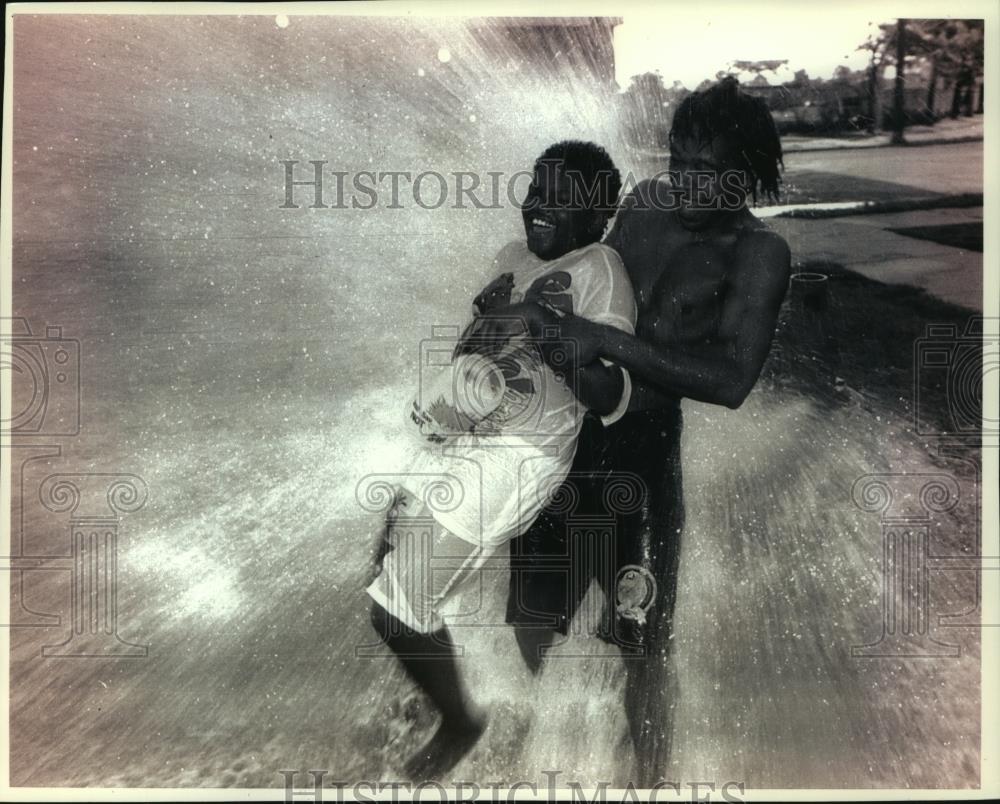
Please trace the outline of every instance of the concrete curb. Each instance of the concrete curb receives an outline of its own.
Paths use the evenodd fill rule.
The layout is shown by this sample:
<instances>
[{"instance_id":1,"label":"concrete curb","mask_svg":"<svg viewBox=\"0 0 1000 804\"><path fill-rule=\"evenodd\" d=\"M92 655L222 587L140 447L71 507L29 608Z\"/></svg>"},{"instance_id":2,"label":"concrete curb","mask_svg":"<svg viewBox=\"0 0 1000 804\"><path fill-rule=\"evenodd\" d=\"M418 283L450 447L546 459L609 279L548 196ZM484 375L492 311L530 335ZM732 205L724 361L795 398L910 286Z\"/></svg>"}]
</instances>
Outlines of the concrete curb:
<instances>
[{"instance_id":1,"label":"concrete curb","mask_svg":"<svg viewBox=\"0 0 1000 804\"><path fill-rule=\"evenodd\" d=\"M807 142L799 143L783 143L783 153L808 153L839 150L868 149L888 147L919 147L948 144L958 144L972 142L982 142L985 138L981 135L968 135L928 140L909 140L901 144L894 144L889 141L882 142L862 141L840 144L821 144L811 145Z\"/></svg>"},{"instance_id":2,"label":"concrete curb","mask_svg":"<svg viewBox=\"0 0 1000 804\"><path fill-rule=\"evenodd\" d=\"M759 217L818 219L856 215L889 213L946 208L958 208L979 207L983 205L983 193L967 193L965 194L949 195L882 201L841 202L834 206L825 204L807 205L790 205L789 209L782 211L780 207L772 207L770 212Z\"/></svg>"},{"instance_id":3,"label":"concrete curb","mask_svg":"<svg viewBox=\"0 0 1000 804\"><path fill-rule=\"evenodd\" d=\"M866 150L891 147L905 148L941 145L959 144L984 141L984 136L980 134L938 138L931 140L907 140L901 144L893 144L890 140L881 141L862 140L854 142L832 143L790 142L782 141L782 147L783 155L848 150ZM665 150L641 148L636 151L641 157L660 160L669 160L669 152Z\"/></svg>"}]
</instances>

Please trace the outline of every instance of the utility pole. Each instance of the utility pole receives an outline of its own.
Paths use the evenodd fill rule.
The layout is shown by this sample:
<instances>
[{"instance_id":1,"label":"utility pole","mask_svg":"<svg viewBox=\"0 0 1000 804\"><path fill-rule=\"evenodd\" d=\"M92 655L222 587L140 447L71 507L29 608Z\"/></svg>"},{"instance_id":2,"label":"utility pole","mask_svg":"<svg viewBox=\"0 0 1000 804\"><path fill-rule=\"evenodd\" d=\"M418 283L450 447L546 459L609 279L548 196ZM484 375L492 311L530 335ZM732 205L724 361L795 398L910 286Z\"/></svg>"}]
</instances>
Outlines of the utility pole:
<instances>
[{"instance_id":1,"label":"utility pole","mask_svg":"<svg viewBox=\"0 0 1000 804\"><path fill-rule=\"evenodd\" d=\"M894 90L894 116L893 124L894 128L891 140L892 144L905 144L904 131L904 73L906 48L905 38L906 32L906 19L900 18L897 23L896 48L896 72Z\"/></svg>"},{"instance_id":2,"label":"utility pole","mask_svg":"<svg viewBox=\"0 0 1000 804\"><path fill-rule=\"evenodd\" d=\"M936 86L938 79L938 58L937 54L932 54L930 58L931 65L927 96L925 102L931 122L935 122L937 118L935 111L936 95Z\"/></svg>"}]
</instances>

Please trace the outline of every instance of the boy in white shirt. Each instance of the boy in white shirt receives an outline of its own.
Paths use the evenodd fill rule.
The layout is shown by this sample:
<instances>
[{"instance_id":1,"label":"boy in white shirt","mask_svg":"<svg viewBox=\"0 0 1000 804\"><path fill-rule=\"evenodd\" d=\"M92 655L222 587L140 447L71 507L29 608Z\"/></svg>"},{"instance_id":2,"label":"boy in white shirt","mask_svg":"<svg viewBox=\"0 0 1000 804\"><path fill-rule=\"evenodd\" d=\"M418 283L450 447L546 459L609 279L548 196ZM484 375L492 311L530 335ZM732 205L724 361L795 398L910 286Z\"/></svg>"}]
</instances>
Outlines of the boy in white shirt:
<instances>
[{"instance_id":1,"label":"boy in white shirt","mask_svg":"<svg viewBox=\"0 0 1000 804\"><path fill-rule=\"evenodd\" d=\"M366 590L373 599L372 621L381 639L393 650L410 675L441 711L442 722L435 736L406 765L414 779L431 779L450 769L471 748L485 729L486 719L470 700L458 672L455 645L440 613L441 606L460 585L475 575L498 549L527 530L569 473L585 413L590 409L610 424L622 415L629 404L630 384L627 372L603 359L579 366L572 344L559 338L559 320L566 313L633 333L637 311L631 283L616 252L598 242L614 210L621 184L618 172L605 150L591 143L564 141L549 147L537 161L522 212L527 240L504 246L495 260L496 278L476 297L474 318L460 339L449 364L421 377L422 389L409 414L423 438L423 447L396 492L379 558L378 575ZM434 523L420 532L399 525L416 520Z\"/></svg>"}]
</instances>

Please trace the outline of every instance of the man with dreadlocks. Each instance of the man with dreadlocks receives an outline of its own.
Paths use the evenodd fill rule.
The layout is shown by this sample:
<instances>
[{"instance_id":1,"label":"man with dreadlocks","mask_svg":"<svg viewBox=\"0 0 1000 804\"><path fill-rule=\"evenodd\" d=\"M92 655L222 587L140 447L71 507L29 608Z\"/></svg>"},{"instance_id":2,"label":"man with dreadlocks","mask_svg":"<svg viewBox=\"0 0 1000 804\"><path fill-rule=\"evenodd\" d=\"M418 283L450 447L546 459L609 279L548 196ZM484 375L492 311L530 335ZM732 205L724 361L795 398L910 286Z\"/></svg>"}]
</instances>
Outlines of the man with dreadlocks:
<instances>
[{"instance_id":1,"label":"man with dreadlocks","mask_svg":"<svg viewBox=\"0 0 1000 804\"><path fill-rule=\"evenodd\" d=\"M756 382L767 355L788 281L790 263L789 246L746 209L747 197L777 196L782 146L765 103L740 92L736 79L729 78L687 97L676 111L670 135L670 182L644 181L625 198L606 242L620 253L636 293L638 316L635 335L570 316L562 319L561 336L576 341L577 358L584 362L596 357L614 362L629 372L633 386L627 413L609 428L587 416L569 482L577 485L568 495L579 501L574 515L603 514L604 510L583 511L587 503L618 508L614 545L595 557L574 543L564 515L550 507L512 548L511 580L507 620L517 626L518 643L528 665L537 672L545 652L575 613L592 576L603 586L607 603L602 635L619 645L626 659L626 710L640 775L650 783L666 771L671 739L669 710L674 704L672 660L669 652L684 513L680 466L681 398L738 408ZM571 572L552 569L566 555L572 556Z\"/></svg>"}]
</instances>

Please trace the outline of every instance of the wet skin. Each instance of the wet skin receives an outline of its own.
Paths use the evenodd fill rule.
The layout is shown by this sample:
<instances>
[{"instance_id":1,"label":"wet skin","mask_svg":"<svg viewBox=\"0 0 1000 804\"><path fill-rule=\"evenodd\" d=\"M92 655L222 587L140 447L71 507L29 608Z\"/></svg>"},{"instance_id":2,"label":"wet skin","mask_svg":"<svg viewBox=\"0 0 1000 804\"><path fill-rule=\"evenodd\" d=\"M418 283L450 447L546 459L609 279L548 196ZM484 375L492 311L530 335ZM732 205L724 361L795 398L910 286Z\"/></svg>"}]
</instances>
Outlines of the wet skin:
<instances>
[{"instance_id":1,"label":"wet skin","mask_svg":"<svg viewBox=\"0 0 1000 804\"><path fill-rule=\"evenodd\" d=\"M681 140L672 146L670 169L679 179L680 209L665 209L656 199L669 196L651 182L643 182L624 202L606 242L620 253L636 294L638 314L636 336L569 316L560 322L562 338L576 338L578 359L607 358L630 371L633 389L628 411L670 410L684 397L737 408L754 386L768 352L788 280L791 261L787 244L745 209L715 209L734 185L717 178L707 182L695 172L712 171L718 176L737 165L732 148L718 138L708 143ZM651 785L665 770L670 757L672 705L676 703L676 678L670 646L681 534L670 527L672 511L658 511L642 533L631 534L642 546L643 564L657 580L657 599L637 638L645 647L644 658L626 660L625 706L636 756L637 778ZM519 646L529 663L556 635L523 628L517 631Z\"/></svg>"},{"instance_id":2,"label":"wet skin","mask_svg":"<svg viewBox=\"0 0 1000 804\"><path fill-rule=\"evenodd\" d=\"M743 207L739 210L695 208L694 172L713 171L720 175L737 164L730 148L718 138L709 143L678 142L672 147L670 168L677 173L686 191L678 210L665 209L655 201L653 182L644 182L624 201L615 225L606 242L621 254L636 294L638 309L636 337L578 319L562 322L563 336L575 337L583 360L596 355L610 359L632 372L633 394L629 410L656 409L683 397L738 408L755 383L768 352L788 280L790 261L788 245ZM701 207L710 206L727 191L721 179L700 193Z\"/></svg>"}]
</instances>

